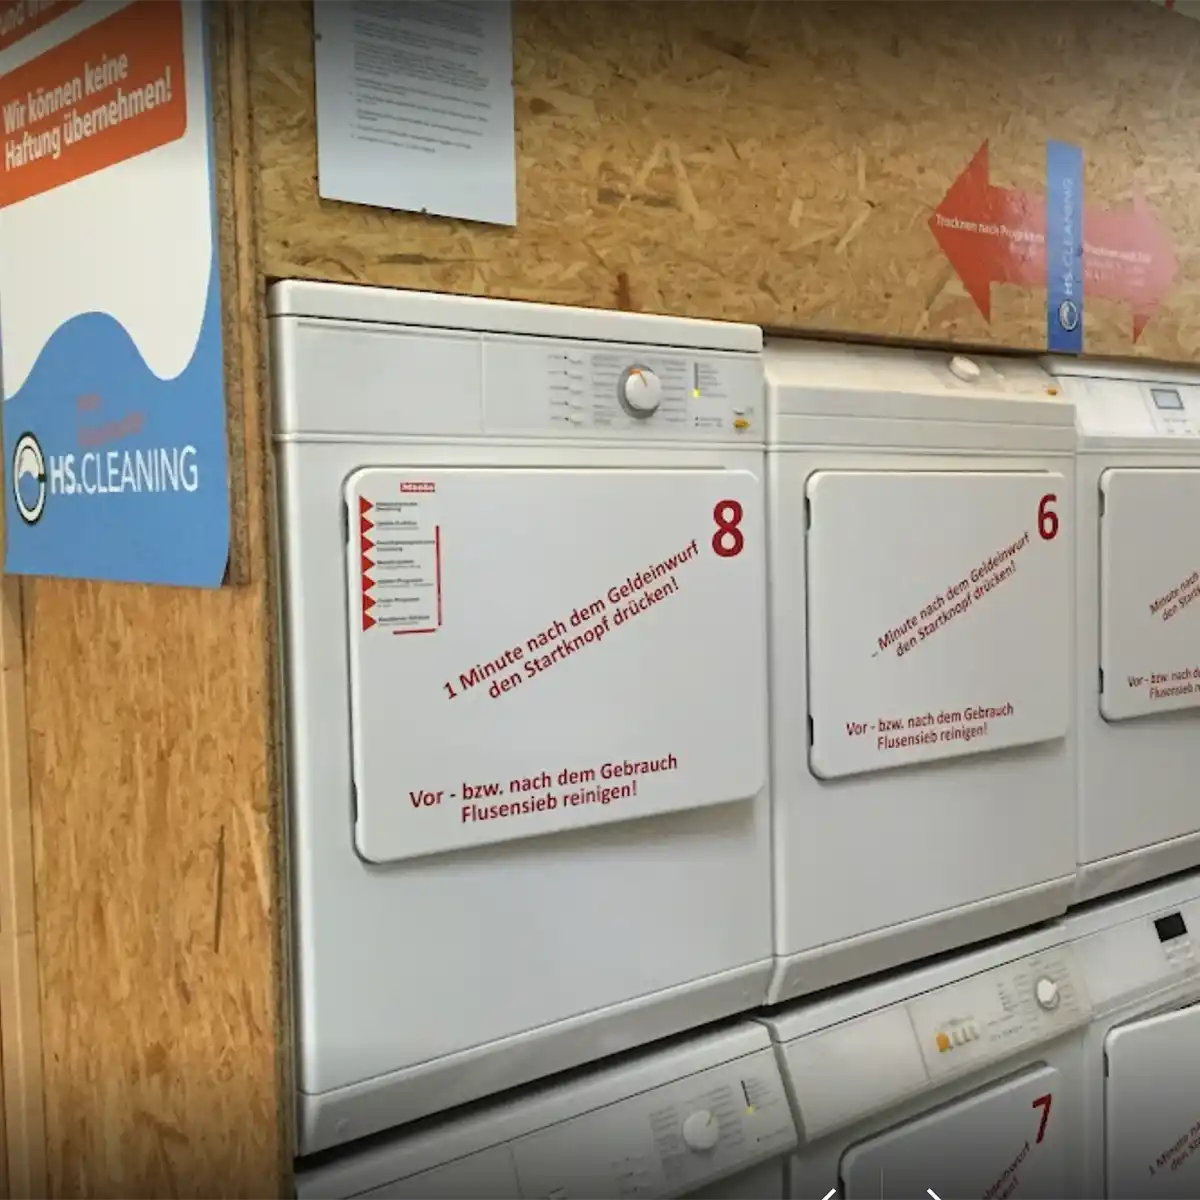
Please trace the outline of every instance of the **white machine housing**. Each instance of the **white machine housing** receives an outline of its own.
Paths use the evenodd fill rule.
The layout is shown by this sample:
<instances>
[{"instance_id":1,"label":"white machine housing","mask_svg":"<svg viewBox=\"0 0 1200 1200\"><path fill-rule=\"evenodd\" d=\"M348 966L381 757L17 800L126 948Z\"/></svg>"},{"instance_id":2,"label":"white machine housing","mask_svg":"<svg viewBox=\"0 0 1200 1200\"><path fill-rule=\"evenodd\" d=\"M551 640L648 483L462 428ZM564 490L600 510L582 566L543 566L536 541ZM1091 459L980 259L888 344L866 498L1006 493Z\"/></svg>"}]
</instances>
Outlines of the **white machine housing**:
<instances>
[{"instance_id":1,"label":"white machine housing","mask_svg":"<svg viewBox=\"0 0 1200 1200\"><path fill-rule=\"evenodd\" d=\"M788 1006L763 1019L775 1040L802 1142L788 1164L788 1195L796 1198L840 1196L845 1200L906 1200L915 1196L1048 1197L1081 1198L1081 1088L1078 1032L1092 1013L1079 967L1059 923L819 1001Z\"/></svg>"},{"instance_id":2,"label":"white machine housing","mask_svg":"<svg viewBox=\"0 0 1200 1200\"><path fill-rule=\"evenodd\" d=\"M309 1154L749 1009L764 1000L771 964L761 331L752 327L332 285L280 283L269 294L277 407L290 837L295 929L300 1153Z\"/></svg>"},{"instance_id":3,"label":"white machine housing","mask_svg":"<svg viewBox=\"0 0 1200 1200\"><path fill-rule=\"evenodd\" d=\"M770 998L776 1002L1034 924L1064 912L1074 887L1075 843L1072 713L1074 417L1049 376L1034 362L767 340L772 764L777 967Z\"/></svg>"},{"instance_id":4,"label":"white machine housing","mask_svg":"<svg viewBox=\"0 0 1200 1200\"><path fill-rule=\"evenodd\" d=\"M297 1172L298 1200L345 1200L363 1195L394 1200L520 1200L527 1198L696 1197L765 1200L783 1196L784 1159L797 1145L796 1129L767 1031L748 1021L631 1055L613 1065L592 1067L521 1095L500 1097L464 1116L450 1115L421 1129L377 1140L369 1149L350 1148L342 1157Z\"/></svg>"},{"instance_id":5,"label":"white machine housing","mask_svg":"<svg viewBox=\"0 0 1200 1200\"><path fill-rule=\"evenodd\" d=\"M1077 900L1092 899L1200 866L1200 806L1196 802L1196 781L1200 774L1200 604L1200 471L1200 373L1153 365L1056 359L1049 364L1074 407L1079 435L1077 462L1077 590L1079 874Z\"/></svg>"},{"instance_id":6,"label":"white machine housing","mask_svg":"<svg viewBox=\"0 0 1200 1200\"><path fill-rule=\"evenodd\" d=\"M1094 1008L1093 1022L1079 1035L1083 1049L1086 1195L1127 1200L1187 1200L1200 1194L1200 923L1200 875L1192 874L1167 884L1082 909L1068 917L1067 924Z\"/></svg>"}]
</instances>

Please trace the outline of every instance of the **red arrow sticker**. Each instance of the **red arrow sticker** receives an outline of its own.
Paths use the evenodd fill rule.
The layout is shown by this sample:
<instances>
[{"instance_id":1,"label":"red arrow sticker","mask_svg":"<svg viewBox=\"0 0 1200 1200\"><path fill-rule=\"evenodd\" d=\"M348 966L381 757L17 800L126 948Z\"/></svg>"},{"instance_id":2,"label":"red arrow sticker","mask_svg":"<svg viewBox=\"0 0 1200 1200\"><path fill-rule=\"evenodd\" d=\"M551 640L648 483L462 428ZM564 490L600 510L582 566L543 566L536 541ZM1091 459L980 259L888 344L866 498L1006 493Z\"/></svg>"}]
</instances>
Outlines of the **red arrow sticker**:
<instances>
[{"instance_id":1,"label":"red arrow sticker","mask_svg":"<svg viewBox=\"0 0 1200 1200\"><path fill-rule=\"evenodd\" d=\"M930 230L982 315L990 322L990 285L997 283L1029 288L1046 286L1046 198L1042 194L993 186L990 181L988 145L985 141L952 185L930 219ZM1137 340L1175 280L1178 265L1170 237L1140 194L1135 192L1130 209L1113 211L1084 207L1084 273L1085 295L1126 303L1131 307L1133 340Z\"/></svg>"}]
</instances>

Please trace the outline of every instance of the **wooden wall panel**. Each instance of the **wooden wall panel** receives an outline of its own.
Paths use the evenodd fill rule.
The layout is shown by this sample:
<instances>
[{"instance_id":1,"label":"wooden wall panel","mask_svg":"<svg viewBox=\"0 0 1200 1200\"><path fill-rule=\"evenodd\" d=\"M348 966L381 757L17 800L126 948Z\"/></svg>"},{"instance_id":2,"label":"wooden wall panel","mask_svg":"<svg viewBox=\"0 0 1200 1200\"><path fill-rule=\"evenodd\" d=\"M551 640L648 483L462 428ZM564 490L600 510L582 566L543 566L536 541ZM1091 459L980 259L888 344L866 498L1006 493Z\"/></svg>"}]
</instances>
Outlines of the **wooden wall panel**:
<instances>
[{"instance_id":1,"label":"wooden wall panel","mask_svg":"<svg viewBox=\"0 0 1200 1200\"><path fill-rule=\"evenodd\" d=\"M0 579L0 859L0 1078L3 1082L3 1137L7 1191L0 1189L0 1195L37 1198L46 1194L44 1102L33 839L25 694L21 582L14 577Z\"/></svg>"},{"instance_id":2,"label":"wooden wall panel","mask_svg":"<svg viewBox=\"0 0 1200 1200\"><path fill-rule=\"evenodd\" d=\"M272 705L273 645L266 531L264 409L261 400L260 316L263 303L255 263L254 196L241 7L214 5L214 59L225 337L240 583L214 592L41 579L24 581L26 674L31 790L34 821L49 1192L55 1196L268 1196L285 1194L291 1145L282 927Z\"/></svg>"},{"instance_id":3,"label":"wooden wall panel","mask_svg":"<svg viewBox=\"0 0 1200 1200\"><path fill-rule=\"evenodd\" d=\"M1068 2L934 3L587 3L518 1L515 9L519 224L511 231L330 202L317 198L311 8L294 2L255 4L252 19L253 104L262 180L264 267L273 274L747 320L775 327L1040 349L1045 346L1045 292L994 286L990 325L981 315L929 232L929 216L987 138L993 184L1042 191L1048 137L1083 144L1088 202L1121 211L1139 186L1171 235L1179 261L1178 279L1135 350L1167 359L1192 360L1200 353L1200 145L1193 134L1200 121L1200 25L1140 0L1098 6ZM1124 304L1096 299L1087 305L1087 351L1133 353L1131 314Z\"/></svg>"}]
</instances>

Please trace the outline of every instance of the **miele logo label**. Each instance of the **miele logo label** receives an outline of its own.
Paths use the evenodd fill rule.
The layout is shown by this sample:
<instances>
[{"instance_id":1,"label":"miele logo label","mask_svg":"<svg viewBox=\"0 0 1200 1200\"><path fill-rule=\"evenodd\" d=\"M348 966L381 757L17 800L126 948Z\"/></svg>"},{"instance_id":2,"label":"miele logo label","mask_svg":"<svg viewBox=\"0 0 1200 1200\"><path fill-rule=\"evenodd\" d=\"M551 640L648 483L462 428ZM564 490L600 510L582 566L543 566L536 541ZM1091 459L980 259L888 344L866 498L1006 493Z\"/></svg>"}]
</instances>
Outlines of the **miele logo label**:
<instances>
[{"instance_id":1,"label":"miele logo label","mask_svg":"<svg viewBox=\"0 0 1200 1200\"><path fill-rule=\"evenodd\" d=\"M436 484L433 482L404 482L399 484L399 489L401 493L432 493L436 491Z\"/></svg>"}]
</instances>

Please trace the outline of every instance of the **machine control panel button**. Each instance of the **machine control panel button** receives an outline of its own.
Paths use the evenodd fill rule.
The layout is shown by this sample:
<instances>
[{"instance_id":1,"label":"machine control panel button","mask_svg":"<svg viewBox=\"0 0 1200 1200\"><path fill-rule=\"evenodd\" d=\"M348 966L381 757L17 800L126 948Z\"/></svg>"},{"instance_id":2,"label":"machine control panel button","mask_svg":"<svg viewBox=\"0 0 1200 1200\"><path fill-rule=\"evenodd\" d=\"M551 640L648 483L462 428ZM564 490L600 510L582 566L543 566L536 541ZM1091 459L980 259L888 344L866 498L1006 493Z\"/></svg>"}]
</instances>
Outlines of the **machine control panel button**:
<instances>
[{"instance_id":1,"label":"machine control panel button","mask_svg":"<svg viewBox=\"0 0 1200 1200\"><path fill-rule=\"evenodd\" d=\"M659 408L662 402L663 394L662 383L658 376L646 366L635 365L623 372L619 384L618 399L622 407L633 417L644 419L653 415Z\"/></svg>"},{"instance_id":2,"label":"machine control panel button","mask_svg":"<svg viewBox=\"0 0 1200 1200\"><path fill-rule=\"evenodd\" d=\"M683 1140L690 1149L701 1152L713 1150L720 1138L720 1124L712 1112L705 1108L691 1113L684 1121L682 1127Z\"/></svg>"},{"instance_id":3,"label":"machine control panel button","mask_svg":"<svg viewBox=\"0 0 1200 1200\"><path fill-rule=\"evenodd\" d=\"M949 367L952 374L961 381L971 383L977 382L981 376L981 370L978 364L971 359L964 356L955 356L950 360Z\"/></svg>"},{"instance_id":4,"label":"machine control panel button","mask_svg":"<svg viewBox=\"0 0 1200 1200\"><path fill-rule=\"evenodd\" d=\"M1041 977L1035 985L1035 995L1038 1006L1046 1011L1052 1011L1058 1007L1061 998L1059 986L1055 981L1048 977Z\"/></svg>"}]
</instances>

